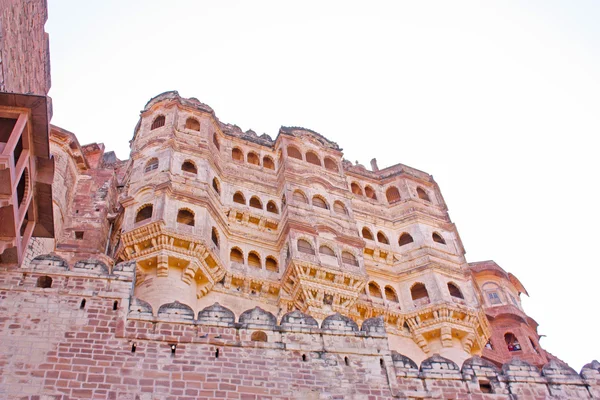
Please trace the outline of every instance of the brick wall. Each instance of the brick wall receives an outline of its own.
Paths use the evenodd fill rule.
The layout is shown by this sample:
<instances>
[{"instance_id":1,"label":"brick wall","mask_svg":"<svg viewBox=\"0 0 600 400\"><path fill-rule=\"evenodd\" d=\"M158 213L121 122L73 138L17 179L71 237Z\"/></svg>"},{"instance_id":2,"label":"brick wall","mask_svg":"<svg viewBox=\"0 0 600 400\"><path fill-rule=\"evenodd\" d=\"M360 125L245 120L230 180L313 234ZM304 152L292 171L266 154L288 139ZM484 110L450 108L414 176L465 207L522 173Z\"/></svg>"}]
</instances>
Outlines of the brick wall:
<instances>
[{"instance_id":1,"label":"brick wall","mask_svg":"<svg viewBox=\"0 0 600 400\"><path fill-rule=\"evenodd\" d=\"M0 91L42 95L46 95L50 87L50 64L48 35L44 30L44 25L47 19L47 9L45 0L0 0Z\"/></svg>"},{"instance_id":2,"label":"brick wall","mask_svg":"<svg viewBox=\"0 0 600 400\"><path fill-rule=\"evenodd\" d=\"M277 322L271 314L258 308L234 316L232 312L218 305L206 308L197 315L189 314L183 305L177 303L155 310L138 300L130 300L134 271L134 263L121 263L111 271L100 262L79 262L71 266L56 256L41 256L32 261L27 269L0 271L0 399L44 398L48 399L87 398L110 399L176 399L221 398L244 399L272 398L317 399L377 399L402 398L505 399L510 392L522 399L546 398L551 394L560 398L589 398L589 393L600 395L600 364L590 364L582 371L585 379L567 367L554 362L545 366L542 371L522 361L514 360L500 371L488 362L477 357L467 360L461 369L451 361L435 355L421 363L420 369L410 360L388 349L385 331L379 319L367 320L360 330L351 319L337 315L325 320L320 327L311 317L295 312ZM41 276L53 278L50 288L36 287ZM482 394L480 383L489 384L497 394ZM253 334L259 331L266 335L266 341L253 341Z\"/></svg>"}]
</instances>

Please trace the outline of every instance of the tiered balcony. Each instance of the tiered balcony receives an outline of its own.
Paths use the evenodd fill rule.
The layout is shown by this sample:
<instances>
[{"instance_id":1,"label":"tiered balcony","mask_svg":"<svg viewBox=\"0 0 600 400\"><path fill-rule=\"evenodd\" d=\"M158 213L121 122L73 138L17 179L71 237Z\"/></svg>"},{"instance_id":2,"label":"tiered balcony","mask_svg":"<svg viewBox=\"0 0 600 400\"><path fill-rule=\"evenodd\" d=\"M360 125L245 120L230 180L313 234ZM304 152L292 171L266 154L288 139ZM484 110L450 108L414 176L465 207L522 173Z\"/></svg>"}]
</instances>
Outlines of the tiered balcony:
<instances>
[{"instance_id":1,"label":"tiered balcony","mask_svg":"<svg viewBox=\"0 0 600 400\"><path fill-rule=\"evenodd\" d=\"M51 201L52 165L43 159L48 160L48 129L45 97L7 94L0 94L0 264L21 264L28 241L32 235L49 237L53 237L52 205ZM37 191L43 197L43 209L39 210L33 196ZM45 223L34 232L39 217L44 217ZM42 181L40 187L34 190L38 172ZM34 160L35 155L38 159Z\"/></svg>"}]
</instances>

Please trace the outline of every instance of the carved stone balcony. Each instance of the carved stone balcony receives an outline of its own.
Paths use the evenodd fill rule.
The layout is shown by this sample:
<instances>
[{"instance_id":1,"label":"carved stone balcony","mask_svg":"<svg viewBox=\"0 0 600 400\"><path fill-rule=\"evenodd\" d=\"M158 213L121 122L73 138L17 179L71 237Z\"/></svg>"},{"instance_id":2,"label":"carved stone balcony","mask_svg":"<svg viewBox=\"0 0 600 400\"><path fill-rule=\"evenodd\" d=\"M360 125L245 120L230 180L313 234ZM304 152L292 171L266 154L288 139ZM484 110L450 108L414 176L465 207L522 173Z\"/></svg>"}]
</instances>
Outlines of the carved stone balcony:
<instances>
[{"instance_id":1,"label":"carved stone balcony","mask_svg":"<svg viewBox=\"0 0 600 400\"><path fill-rule=\"evenodd\" d=\"M290 310L295 307L302 311L318 318L324 318L332 312L338 312L346 315L351 314L352 309L366 283L367 276L359 270L350 270L338 268L332 268L318 263L316 257L307 255L302 258L294 258L289 261L282 279L282 286L289 297L286 304Z\"/></svg>"}]
</instances>

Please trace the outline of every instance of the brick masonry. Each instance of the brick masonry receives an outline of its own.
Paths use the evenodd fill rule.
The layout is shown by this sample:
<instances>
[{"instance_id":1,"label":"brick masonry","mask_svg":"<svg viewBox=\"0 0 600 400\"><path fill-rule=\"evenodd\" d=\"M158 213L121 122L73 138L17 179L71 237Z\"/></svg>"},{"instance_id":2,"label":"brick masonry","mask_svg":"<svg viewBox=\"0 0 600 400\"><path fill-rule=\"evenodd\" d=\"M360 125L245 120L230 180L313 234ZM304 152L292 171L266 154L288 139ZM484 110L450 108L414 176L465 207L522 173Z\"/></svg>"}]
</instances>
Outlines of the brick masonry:
<instances>
[{"instance_id":1,"label":"brick masonry","mask_svg":"<svg viewBox=\"0 0 600 400\"><path fill-rule=\"evenodd\" d=\"M541 370L518 359L506 364L500 369L477 356L465 361L461 369L452 361L435 355L422 362L418 370L414 362L388 349L387 338L380 319L366 320L360 330L352 320L336 315L328 318L318 327L315 320L295 310L277 323L273 315L257 307L236 317L224 307L212 306L191 317L184 307L161 308L155 318L147 305L130 297L135 271L132 263L120 263L111 271L100 262L79 262L72 266L56 256L41 256L32 261L27 269L0 271L0 399L209 399L218 398L241 399L495 399L600 398L600 364L596 362L585 365L581 375L554 360ZM37 279L43 275L52 278L51 288L40 288ZM258 330L266 335L266 341L251 340ZM493 394L483 393L486 387L492 387Z\"/></svg>"}]
</instances>

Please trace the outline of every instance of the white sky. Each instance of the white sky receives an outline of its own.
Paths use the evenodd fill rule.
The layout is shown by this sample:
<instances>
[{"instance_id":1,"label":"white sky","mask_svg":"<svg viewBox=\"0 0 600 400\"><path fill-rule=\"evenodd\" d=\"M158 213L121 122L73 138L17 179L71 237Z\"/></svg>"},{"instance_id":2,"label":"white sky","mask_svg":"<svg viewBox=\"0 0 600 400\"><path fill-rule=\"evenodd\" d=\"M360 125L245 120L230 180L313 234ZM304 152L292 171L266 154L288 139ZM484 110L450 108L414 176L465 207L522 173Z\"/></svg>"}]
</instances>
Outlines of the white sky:
<instances>
[{"instance_id":1,"label":"white sky","mask_svg":"<svg viewBox=\"0 0 600 400\"><path fill-rule=\"evenodd\" d=\"M492 259L519 278L532 296L523 300L527 313L540 323L541 345L579 370L583 364L600 357L598 298L600 267L596 254L599 244L598 136L600 125L600 2L594 1L376 1L304 1L300 2L264 1L49 1L48 31L50 35L54 124L76 133L81 143L102 142L122 159L128 158L128 144L141 109L150 98L166 90L178 90L183 97L195 97L214 108L220 120L275 137L281 125L309 127L343 146L346 158L366 165L375 156L381 169L399 162L432 173L440 186L471 261Z\"/></svg>"}]
</instances>

